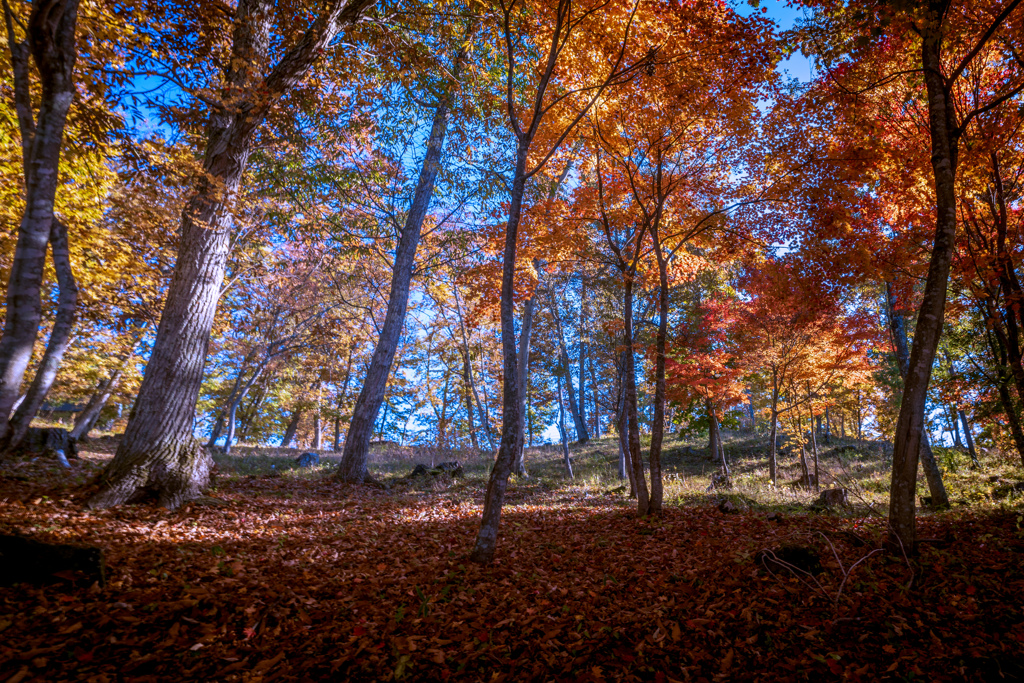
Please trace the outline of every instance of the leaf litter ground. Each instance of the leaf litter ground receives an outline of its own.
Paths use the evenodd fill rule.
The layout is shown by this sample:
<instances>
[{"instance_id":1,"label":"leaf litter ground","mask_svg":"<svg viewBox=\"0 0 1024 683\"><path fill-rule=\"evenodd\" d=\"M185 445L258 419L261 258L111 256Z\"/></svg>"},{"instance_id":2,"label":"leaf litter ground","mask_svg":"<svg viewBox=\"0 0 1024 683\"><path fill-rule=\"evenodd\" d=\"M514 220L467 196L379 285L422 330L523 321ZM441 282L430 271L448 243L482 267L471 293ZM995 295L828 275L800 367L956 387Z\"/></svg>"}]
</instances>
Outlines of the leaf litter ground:
<instances>
[{"instance_id":1,"label":"leaf litter ground","mask_svg":"<svg viewBox=\"0 0 1024 683\"><path fill-rule=\"evenodd\" d=\"M882 521L820 515L766 515L764 510L725 515L712 506L672 507L659 520L639 521L621 495L566 496L564 491L515 493L503 515L498 560L487 568L466 560L478 523L483 493L480 483L437 491L385 491L337 484L328 477L247 476L222 481L215 500L174 512L139 505L99 512L83 511L73 479L52 466L26 463L18 475L0 478L2 529L53 542L97 544L107 550L108 586L80 583L0 588L0 682L58 681L573 680L583 681L842 680L1014 680L1024 675L1020 654L1024 639L1024 535L1019 511L955 511L923 518L919 536L929 539L916 559L871 552L882 536ZM758 551L796 544L815 548L824 569L816 578L758 563ZM79 481L99 464L75 464Z\"/></svg>"}]
</instances>

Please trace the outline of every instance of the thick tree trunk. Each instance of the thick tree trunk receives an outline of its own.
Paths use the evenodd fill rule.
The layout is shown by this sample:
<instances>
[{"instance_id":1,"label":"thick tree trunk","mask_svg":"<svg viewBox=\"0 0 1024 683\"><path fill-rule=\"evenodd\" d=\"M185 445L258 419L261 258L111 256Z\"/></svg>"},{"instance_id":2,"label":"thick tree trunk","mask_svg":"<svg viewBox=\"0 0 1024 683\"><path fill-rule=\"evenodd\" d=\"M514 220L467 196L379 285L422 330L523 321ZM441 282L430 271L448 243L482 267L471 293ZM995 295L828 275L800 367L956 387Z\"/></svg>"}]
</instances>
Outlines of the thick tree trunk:
<instances>
[{"instance_id":1,"label":"thick tree trunk","mask_svg":"<svg viewBox=\"0 0 1024 683\"><path fill-rule=\"evenodd\" d=\"M526 164L529 147L529 139L521 139L518 146L504 246L500 314L504 382L503 391L502 434L496 460L492 468L485 494L481 525L470 558L477 563L488 564L493 560L505 492L518 447L520 395L518 364L514 323L514 285L517 239L526 179Z\"/></svg>"},{"instance_id":2,"label":"thick tree trunk","mask_svg":"<svg viewBox=\"0 0 1024 683\"><path fill-rule=\"evenodd\" d=\"M435 111L423 161L413 200L400 236L395 256L387 309L380 336L367 369L365 380L354 408L337 474L341 480L355 483L364 482L368 478L367 461L371 437L384 397L385 390L405 321L416 251L420 240L423 222L428 212L440 163L449 120L451 96L445 95ZM464 46L456 59L455 74L456 79L466 54Z\"/></svg>"},{"instance_id":3,"label":"thick tree trunk","mask_svg":"<svg viewBox=\"0 0 1024 683\"><path fill-rule=\"evenodd\" d=\"M588 368L590 376L593 406L593 414L594 438L602 438L601 418L601 414L599 398L599 388L596 380L595 363L591 356L588 363Z\"/></svg>"},{"instance_id":4,"label":"thick tree trunk","mask_svg":"<svg viewBox=\"0 0 1024 683\"><path fill-rule=\"evenodd\" d=\"M97 421L102 411L125 372L122 366L116 370L111 377L101 382L83 410L76 417L74 426L71 432L71 437L76 440L81 440L87 437Z\"/></svg>"},{"instance_id":5,"label":"thick tree trunk","mask_svg":"<svg viewBox=\"0 0 1024 683\"><path fill-rule=\"evenodd\" d=\"M300 408L295 408L285 430L281 443L281 448L288 448L294 438L301 420L303 412Z\"/></svg>"},{"instance_id":6,"label":"thick tree trunk","mask_svg":"<svg viewBox=\"0 0 1024 683\"><path fill-rule=\"evenodd\" d=\"M897 307L897 303L891 283L887 282L886 289L887 309L891 333L902 380L906 382L909 367L910 357L905 318ZM928 434L923 432L920 438L920 447L919 458L927 480L934 507L946 507L950 504L938 464L931 449Z\"/></svg>"},{"instance_id":7,"label":"thick tree trunk","mask_svg":"<svg viewBox=\"0 0 1024 683\"><path fill-rule=\"evenodd\" d=\"M577 436L577 441L582 444L590 440L586 425L582 420L576 397L570 369L570 361L565 340L564 332L559 312L552 288L548 287L549 308L555 323L558 340L561 365L565 372L565 381L569 402L569 406Z\"/></svg>"},{"instance_id":8,"label":"thick tree trunk","mask_svg":"<svg viewBox=\"0 0 1024 683\"><path fill-rule=\"evenodd\" d=\"M60 156L67 115L75 94L73 75L77 54L75 34L79 0L66 0L58 4L44 0L33 0L25 41L16 41L9 9L5 7L14 78L15 102L22 142L26 200L7 284L5 321L0 343L0 439L8 439L8 422L30 360L38 333L42 310L41 291L48 243L54 233L54 203L59 177ZM35 62L39 76L39 107L37 116L33 117L29 73L29 54ZM65 237L64 248L66 252L66 230L57 228Z\"/></svg>"},{"instance_id":9,"label":"thick tree trunk","mask_svg":"<svg viewBox=\"0 0 1024 683\"><path fill-rule=\"evenodd\" d=\"M66 226L59 219L53 218L50 245L59 291L55 320L48 343L30 388L16 411L9 425L6 448L16 449L25 437L33 420L52 386L69 343L74 322L78 292L71 266Z\"/></svg>"},{"instance_id":10,"label":"thick tree trunk","mask_svg":"<svg viewBox=\"0 0 1024 683\"><path fill-rule=\"evenodd\" d=\"M955 124L955 113L942 71L942 9L945 5L939 0L931 0L921 30L924 79L927 87L933 170L936 196L936 225L934 242L914 337L895 436L889 512L890 540L909 552L916 547L915 498L918 459L923 435L926 397L936 350L942 330L947 288L957 223L955 184L958 147L958 131Z\"/></svg>"},{"instance_id":11,"label":"thick tree trunk","mask_svg":"<svg viewBox=\"0 0 1024 683\"><path fill-rule=\"evenodd\" d=\"M254 133L280 98L301 82L312 63L339 32L343 24L354 22L371 0L332 0L301 39L263 76L255 71L267 62L275 13L271 0L240 0L235 11L231 52L223 80L222 105L211 108L207 128L207 145L196 191L183 212L177 259L151 355L129 422L114 459L100 476L100 490L88 504L97 509L132 500L142 489L155 488L161 505L173 508L199 495L208 483L210 458L193 437L193 421L213 322L228 257L233 207L249 157Z\"/></svg>"}]
</instances>

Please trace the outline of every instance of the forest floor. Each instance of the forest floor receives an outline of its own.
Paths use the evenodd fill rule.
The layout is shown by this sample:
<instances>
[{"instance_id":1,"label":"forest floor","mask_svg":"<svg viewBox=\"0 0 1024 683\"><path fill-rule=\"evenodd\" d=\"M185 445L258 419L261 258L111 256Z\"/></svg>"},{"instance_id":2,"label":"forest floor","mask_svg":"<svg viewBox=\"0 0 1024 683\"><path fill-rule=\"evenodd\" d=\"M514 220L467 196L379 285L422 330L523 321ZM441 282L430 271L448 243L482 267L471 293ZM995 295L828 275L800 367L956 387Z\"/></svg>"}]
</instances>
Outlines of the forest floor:
<instances>
[{"instance_id":1,"label":"forest floor","mask_svg":"<svg viewBox=\"0 0 1024 683\"><path fill-rule=\"evenodd\" d=\"M378 446L370 466L388 489L340 485L330 475L330 453L319 467L298 469L293 460L303 451L239 447L233 456L217 456L219 474L209 498L173 512L142 504L95 512L82 508L81 488L113 454L116 438L89 441L70 472L49 461L27 459L0 463L0 533L16 533L55 543L86 543L104 548L108 566L105 587L69 572L55 585L0 587L0 683L35 681L576 680L710 681L715 680L1024 680L1024 507L1020 498L992 499L1024 474L1013 460L988 452L977 472L956 452L940 452L954 508L919 513L920 552L911 557L876 550L883 537L888 455L879 444L846 442L821 447L822 482L838 481L851 492L849 507L819 513L808 505L814 494L790 487L769 488L761 438L735 433L725 443L736 486L729 492L706 491L715 465L697 444L672 440L666 445L666 513L655 519L638 519L617 475L617 448L609 438L572 449L576 479L567 479L556 447L532 448L526 456L531 477L510 482L495 564L483 568L466 560L478 527L489 456ZM759 559L760 553L796 546L811 550L820 558L820 573L805 574ZM466 476L406 477L416 462L429 463L462 461ZM744 510L726 515L717 506L727 496ZM787 480L799 476L793 455L783 457Z\"/></svg>"}]
</instances>

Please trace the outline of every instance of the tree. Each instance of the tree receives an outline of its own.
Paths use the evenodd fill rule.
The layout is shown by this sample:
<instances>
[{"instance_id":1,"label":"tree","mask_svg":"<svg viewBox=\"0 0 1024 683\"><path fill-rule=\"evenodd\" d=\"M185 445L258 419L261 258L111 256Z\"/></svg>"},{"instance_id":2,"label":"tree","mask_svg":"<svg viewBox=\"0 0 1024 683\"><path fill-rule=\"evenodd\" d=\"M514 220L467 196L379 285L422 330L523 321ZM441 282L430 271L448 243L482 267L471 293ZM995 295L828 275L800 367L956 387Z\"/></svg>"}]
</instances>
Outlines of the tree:
<instances>
[{"instance_id":1,"label":"tree","mask_svg":"<svg viewBox=\"0 0 1024 683\"><path fill-rule=\"evenodd\" d=\"M1021 0L982 4L935 0L924 3L859 2L844 6L825 0L808 30L808 45L816 42L828 79L844 93L870 101L872 93L893 93L892 83L902 83L927 105L927 129L931 151L931 183L935 190L931 208L935 222L931 250L896 428L889 515L891 544L908 549L915 548L915 501L916 479L928 386L942 329L957 225L956 182L961 150L979 116L1015 98L1024 88L1024 78L1008 46L1020 41L1018 21ZM923 74L923 78L909 82L910 74Z\"/></svg>"},{"instance_id":2,"label":"tree","mask_svg":"<svg viewBox=\"0 0 1024 683\"><path fill-rule=\"evenodd\" d=\"M230 243L232 206L240 187L257 129L282 97L299 84L315 60L344 28L358 21L372 0L330 0L298 39L291 42L269 69L272 32L275 20L274 3L269 0L241 0L234 14L227 62L215 96L202 95L210 108L202 175L182 215L178 256L145 375L118 452L99 478L100 490L88 502L92 508L104 508L129 501L150 489L156 492L160 505L173 509L199 494L208 483L210 460L191 433L210 334L224 276Z\"/></svg>"},{"instance_id":3,"label":"tree","mask_svg":"<svg viewBox=\"0 0 1024 683\"><path fill-rule=\"evenodd\" d=\"M485 564L493 561L502 504L519 441L520 391L514 319L514 286L518 232L526 182L541 170L606 89L629 79L647 61L647 56L627 61L627 49L637 7L605 1L589 5L568 0L528 3L524 0L500 0L496 34L505 52L506 108L516 146L504 239L500 307L502 356L503 360L502 435L496 461L488 483L480 529L470 556L473 561ZM534 53L543 55L536 68L520 71L517 63L522 25L539 21L543 30L532 37ZM614 18L624 27L610 36L606 24ZM532 150L544 123L543 151ZM602 49L595 65L583 61L598 47ZM595 81L586 78L593 66L602 75ZM529 106L520 109L518 95L525 92ZM535 75L537 81L524 84L521 80ZM582 61L566 65L566 60L576 58ZM576 74L564 74L567 69L574 69Z\"/></svg>"},{"instance_id":4,"label":"tree","mask_svg":"<svg viewBox=\"0 0 1024 683\"><path fill-rule=\"evenodd\" d=\"M370 441L384 395L385 386L392 369L395 353L405 320L416 252L424 222L429 208L440 163L456 88L475 37L474 20L469 20L462 44L454 58L451 70L451 81L438 96L424 157L412 202L401 230L395 255L386 316L357 401L346 437L342 460L337 473L342 481L361 482L368 478L366 465Z\"/></svg>"},{"instance_id":5,"label":"tree","mask_svg":"<svg viewBox=\"0 0 1024 683\"><path fill-rule=\"evenodd\" d=\"M19 42L15 35L16 16L6 0L3 6L14 77L15 106L21 137L26 198L11 270L7 283L7 302L4 329L0 341L0 440L15 446L27 432L28 424L45 397L66 348L77 300L77 291L70 267L66 228L54 213L65 127L75 90L73 78L78 53L75 37L79 0L64 0L58 3L34 0L25 31L25 39ZM41 292L47 245L52 240L53 261L60 279L61 313L41 368L30 390L29 402L16 418L15 433L8 433L10 415L31 357L38 332L42 309ZM39 74L40 87L39 107L33 110L30 88L30 54Z\"/></svg>"}]
</instances>

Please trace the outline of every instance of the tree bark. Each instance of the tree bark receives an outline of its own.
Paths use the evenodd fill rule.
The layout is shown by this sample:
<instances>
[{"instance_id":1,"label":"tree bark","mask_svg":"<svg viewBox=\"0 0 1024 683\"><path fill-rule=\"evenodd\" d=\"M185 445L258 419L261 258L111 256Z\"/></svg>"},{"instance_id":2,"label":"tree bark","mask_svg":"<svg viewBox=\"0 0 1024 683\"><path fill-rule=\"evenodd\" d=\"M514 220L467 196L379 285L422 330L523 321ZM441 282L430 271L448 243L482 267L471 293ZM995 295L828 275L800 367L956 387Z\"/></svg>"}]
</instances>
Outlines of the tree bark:
<instances>
[{"instance_id":1,"label":"tree bark","mask_svg":"<svg viewBox=\"0 0 1024 683\"><path fill-rule=\"evenodd\" d=\"M102 411L122 377L124 373L124 368L120 367L109 378L101 382L85 407L76 417L74 426L70 433L72 438L76 440L81 440L87 437L97 421Z\"/></svg>"},{"instance_id":2,"label":"tree bark","mask_svg":"<svg viewBox=\"0 0 1024 683\"><path fill-rule=\"evenodd\" d=\"M979 461L974 444L973 438L967 417L964 411L960 409L959 414L960 421L962 422L964 434L972 464L976 468L980 467Z\"/></svg>"},{"instance_id":3,"label":"tree bark","mask_svg":"<svg viewBox=\"0 0 1024 683\"><path fill-rule=\"evenodd\" d=\"M559 312L552 288L549 285L548 290L549 308L555 323L559 344L560 360L565 372L565 380L571 414L579 443L585 443L590 440L587 428L581 417L572 380L569 357L565 340L564 332Z\"/></svg>"},{"instance_id":4,"label":"tree bark","mask_svg":"<svg viewBox=\"0 0 1024 683\"><path fill-rule=\"evenodd\" d=\"M586 395L587 397L585 375L587 351L586 334L586 301L587 295L585 278L581 274L580 314L578 331L579 349L578 356L579 406L580 420L586 430L587 426Z\"/></svg>"},{"instance_id":5,"label":"tree bark","mask_svg":"<svg viewBox=\"0 0 1024 683\"><path fill-rule=\"evenodd\" d=\"M299 408L295 408L289 421L282 439L280 448L288 448L295 436L302 416L303 411Z\"/></svg>"},{"instance_id":6,"label":"tree bark","mask_svg":"<svg viewBox=\"0 0 1024 683\"><path fill-rule=\"evenodd\" d=\"M352 360L354 349L354 344L349 346L346 364L345 377L343 383L342 390L338 396L334 428L334 435L333 452L339 452L342 446L341 435L341 430L342 414L348 395L348 389L351 379Z\"/></svg>"},{"instance_id":7,"label":"tree bark","mask_svg":"<svg viewBox=\"0 0 1024 683\"><path fill-rule=\"evenodd\" d=\"M536 297L536 291L533 296L525 302L519 340L518 362L519 378L519 384L521 388L525 388L528 382L532 328ZM519 420L519 438L513 470L516 475L522 477L527 477L524 458L525 444L526 392L521 390L521 398Z\"/></svg>"},{"instance_id":8,"label":"tree bark","mask_svg":"<svg viewBox=\"0 0 1024 683\"><path fill-rule=\"evenodd\" d=\"M565 420L564 402L563 398L561 376L556 373L556 380L559 414L558 428L560 436L563 461L567 476L572 480L574 477L571 462L566 429Z\"/></svg>"},{"instance_id":9,"label":"tree bark","mask_svg":"<svg viewBox=\"0 0 1024 683\"><path fill-rule=\"evenodd\" d=\"M814 411L813 410L813 403L810 402L811 387L809 381L807 385L809 400L809 408L811 431L810 429L814 474L814 486L816 492L820 491L819 464Z\"/></svg>"},{"instance_id":10,"label":"tree bark","mask_svg":"<svg viewBox=\"0 0 1024 683\"><path fill-rule=\"evenodd\" d=\"M905 319L903 315L897 307L897 303L891 282L886 282L886 296L889 324L901 377L905 384L909 370L910 356ZM934 507L947 507L949 503L948 495L945 488L940 469L932 451L927 433L922 432L919 443L919 459L925 474ZM924 424L922 420L922 430L924 430Z\"/></svg>"},{"instance_id":11,"label":"tree bark","mask_svg":"<svg viewBox=\"0 0 1024 683\"><path fill-rule=\"evenodd\" d=\"M649 496L641 452L639 433L635 364L633 330L633 275L628 273L625 281L624 304L623 310L624 324L623 344L625 352L624 397L624 408L627 416L628 452L632 467L635 490L637 497L637 511L639 516L647 516L649 509Z\"/></svg>"},{"instance_id":12,"label":"tree bark","mask_svg":"<svg viewBox=\"0 0 1024 683\"><path fill-rule=\"evenodd\" d=\"M955 124L955 111L949 99L949 90L942 71L942 0L930 0L921 31L921 54L928 99L931 156L936 196L936 224L934 242L914 337L895 435L889 513L890 541L909 552L916 548L915 497L918 460L924 428L924 411L933 362L942 330L948 280L955 238L957 220L955 186L959 132Z\"/></svg>"},{"instance_id":13,"label":"tree bark","mask_svg":"<svg viewBox=\"0 0 1024 683\"><path fill-rule=\"evenodd\" d=\"M649 459L651 478L651 492L650 511L656 514L662 513L663 497L663 487L661 467L661 456L665 425L666 383L666 358L669 293L667 262L660 239L660 209L658 215L650 230L659 273L658 308L659 319L656 340L654 412Z\"/></svg>"},{"instance_id":14,"label":"tree bark","mask_svg":"<svg viewBox=\"0 0 1024 683\"><path fill-rule=\"evenodd\" d=\"M66 226L58 219L54 218L51 223L50 247L59 289L57 307L54 324L44 353L28 391L10 422L5 447L11 449L17 448L25 437L33 420L52 386L69 343L74 323L78 292L71 266Z\"/></svg>"},{"instance_id":15,"label":"tree bark","mask_svg":"<svg viewBox=\"0 0 1024 683\"><path fill-rule=\"evenodd\" d=\"M517 354L514 324L514 285L517 239L526 179L526 164L531 140L521 138L518 145L504 245L500 314L501 338L503 361L503 398L502 433L496 460L492 468L485 494L481 525L469 559L482 564L489 564L494 558L501 512L508 481L519 443L519 411L521 405Z\"/></svg>"},{"instance_id":16,"label":"tree bark","mask_svg":"<svg viewBox=\"0 0 1024 683\"><path fill-rule=\"evenodd\" d=\"M463 371L462 375L464 400L467 413L467 424L472 446L475 451L479 451L479 439L475 429L472 378L471 368L468 353L465 348L460 349L463 366Z\"/></svg>"},{"instance_id":17,"label":"tree bark","mask_svg":"<svg viewBox=\"0 0 1024 683\"><path fill-rule=\"evenodd\" d=\"M595 365L594 358L590 356L588 364L588 369L590 375L593 407L594 438L601 438L603 434L601 424L601 414L599 396L599 388L596 379Z\"/></svg>"},{"instance_id":18,"label":"tree bark","mask_svg":"<svg viewBox=\"0 0 1024 683\"><path fill-rule=\"evenodd\" d=\"M770 410L769 447L769 460L770 478L773 486L777 486L778 482L777 453L777 434L779 413L778 412L779 389L778 372L778 368L773 365L772 370L772 390Z\"/></svg>"},{"instance_id":19,"label":"tree bark","mask_svg":"<svg viewBox=\"0 0 1024 683\"><path fill-rule=\"evenodd\" d=\"M618 406L616 423L617 431L617 440L619 448L619 479L629 479L629 498L636 498L636 487L632 465L629 453L628 428L629 421L625 405L625 350L623 350L619 378Z\"/></svg>"},{"instance_id":20,"label":"tree bark","mask_svg":"<svg viewBox=\"0 0 1024 683\"><path fill-rule=\"evenodd\" d=\"M958 415L958 409L956 405L947 407L948 413L949 426L954 438L954 447L959 450L964 448L964 445L960 435Z\"/></svg>"},{"instance_id":21,"label":"tree bark","mask_svg":"<svg viewBox=\"0 0 1024 683\"><path fill-rule=\"evenodd\" d=\"M227 410L227 430L225 438L224 453L229 454L233 444L236 430L236 421L237 411L239 406L257 380L263 374L266 364L261 364L246 381L239 391L233 393L230 403Z\"/></svg>"},{"instance_id":22,"label":"tree bark","mask_svg":"<svg viewBox=\"0 0 1024 683\"><path fill-rule=\"evenodd\" d=\"M727 477L731 475L724 453L724 447L721 436L720 425L717 416L717 409L713 402L709 399L705 399L709 420L709 448L712 458L717 459L723 475Z\"/></svg>"},{"instance_id":23,"label":"tree bark","mask_svg":"<svg viewBox=\"0 0 1024 683\"><path fill-rule=\"evenodd\" d=\"M77 53L75 34L79 0L66 0L56 3L45 0L33 0L25 41L16 41L10 8L4 5L14 76L15 105L21 133L26 200L7 284L5 321L0 343L0 438L7 439L10 416L33 352L42 313L41 295L47 245L54 233L54 204L59 178L60 157L67 115L75 94L73 76ZM30 53L39 73L39 109L33 117L29 73ZM64 235L66 248L66 229L56 228Z\"/></svg>"},{"instance_id":24,"label":"tree bark","mask_svg":"<svg viewBox=\"0 0 1024 683\"><path fill-rule=\"evenodd\" d=\"M235 12L231 52L224 79L221 104L211 108L207 128L207 143L200 180L182 215L178 255L150 359L124 436L115 457L100 476L100 491L88 502L91 508L105 508L132 500L144 489L155 489L162 506L174 508L199 495L208 484L210 459L193 437L193 422L215 313L225 273L232 224L231 215L252 146L253 136L272 106L301 81L314 61L345 24L355 22L372 0L331 0L300 40L263 77L254 71L267 61L275 12L271 0L240 0Z\"/></svg>"},{"instance_id":25,"label":"tree bark","mask_svg":"<svg viewBox=\"0 0 1024 683\"><path fill-rule=\"evenodd\" d=\"M368 479L367 462L371 437L384 397L386 386L405 321L416 252L421 236L422 226L431 202L448 126L452 96L446 93L435 110L430 133L413 200L400 236L395 256L387 309L380 336L369 364L363 386L355 405L338 470L338 477L343 481L359 483ZM463 45L456 58L454 74L457 80L467 53L467 46Z\"/></svg>"}]
</instances>

